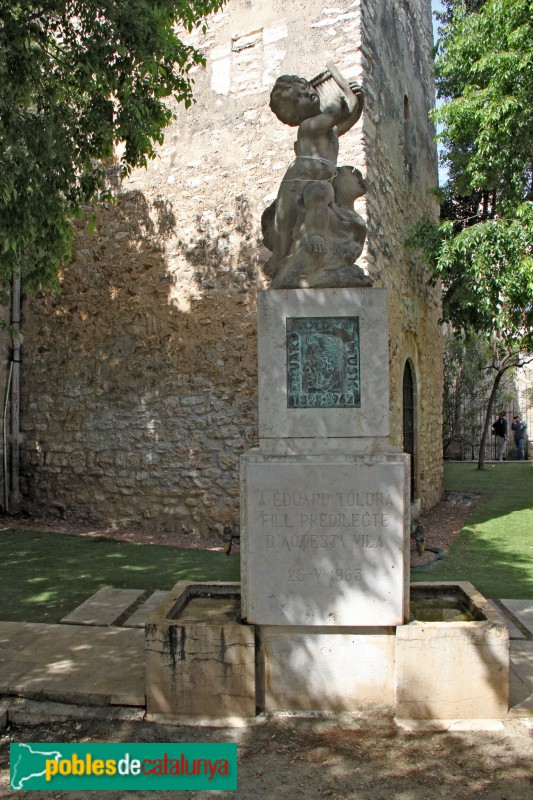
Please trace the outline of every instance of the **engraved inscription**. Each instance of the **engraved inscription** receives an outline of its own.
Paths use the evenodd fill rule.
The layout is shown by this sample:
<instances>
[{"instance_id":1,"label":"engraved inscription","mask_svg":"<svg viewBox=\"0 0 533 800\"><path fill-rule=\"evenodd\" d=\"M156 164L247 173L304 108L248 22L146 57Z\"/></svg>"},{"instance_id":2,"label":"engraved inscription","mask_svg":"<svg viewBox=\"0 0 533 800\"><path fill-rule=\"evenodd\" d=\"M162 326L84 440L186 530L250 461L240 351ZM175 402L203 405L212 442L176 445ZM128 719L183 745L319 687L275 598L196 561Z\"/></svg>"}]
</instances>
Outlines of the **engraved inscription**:
<instances>
[{"instance_id":1,"label":"engraved inscription","mask_svg":"<svg viewBox=\"0 0 533 800\"><path fill-rule=\"evenodd\" d=\"M335 549L351 549L357 548L366 549L383 548L383 542L381 536L373 536L366 534L354 534L350 536L342 536L338 534L266 534L266 549L275 549L288 552L297 551Z\"/></svg>"},{"instance_id":2,"label":"engraved inscription","mask_svg":"<svg viewBox=\"0 0 533 800\"><path fill-rule=\"evenodd\" d=\"M260 491L257 496L256 518L263 535L263 545L267 553L276 554L287 559L285 578L289 584L317 583L331 587L337 583L357 584L363 582L363 566L373 554L381 560L390 547L389 536L394 534L394 503L389 492L347 491L318 492L308 491L284 491L280 490Z\"/></svg>"},{"instance_id":3,"label":"engraved inscription","mask_svg":"<svg viewBox=\"0 0 533 800\"><path fill-rule=\"evenodd\" d=\"M325 453L319 456L295 455L279 457L252 456L245 464L244 564L246 576L243 605L249 622L268 625L349 626L398 625L404 620L404 599L406 580L405 477L403 456L396 461L390 454L351 457Z\"/></svg>"},{"instance_id":4,"label":"engraved inscription","mask_svg":"<svg viewBox=\"0 0 533 800\"><path fill-rule=\"evenodd\" d=\"M323 568L315 568L310 571L305 570L302 568L288 569L288 582L303 582L310 578L321 580L329 579L330 583L339 583L345 581L349 583L361 582L363 578L363 572L361 568L328 570Z\"/></svg>"},{"instance_id":5,"label":"engraved inscription","mask_svg":"<svg viewBox=\"0 0 533 800\"><path fill-rule=\"evenodd\" d=\"M305 318L286 318L287 374L287 408L346 408L361 407L359 317L307 317Z\"/></svg>"}]
</instances>

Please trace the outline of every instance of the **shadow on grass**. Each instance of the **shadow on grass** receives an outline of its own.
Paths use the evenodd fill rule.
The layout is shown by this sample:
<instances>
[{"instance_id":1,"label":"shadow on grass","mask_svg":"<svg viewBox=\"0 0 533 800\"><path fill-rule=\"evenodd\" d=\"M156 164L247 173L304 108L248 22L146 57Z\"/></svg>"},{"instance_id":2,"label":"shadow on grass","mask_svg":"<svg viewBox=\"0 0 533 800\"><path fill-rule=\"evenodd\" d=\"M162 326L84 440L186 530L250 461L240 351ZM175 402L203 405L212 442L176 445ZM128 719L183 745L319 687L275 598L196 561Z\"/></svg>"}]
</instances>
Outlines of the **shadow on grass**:
<instances>
[{"instance_id":1,"label":"shadow on grass","mask_svg":"<svg viewBox=\"0 0 533 800\"><path fill-rule=\"evenodd\" d=\"M505 550L498 542L492 543L485 539L481 540L475 532L467 526L461 533L452 546L448 558L436 564L428 572L412 569L413 580L434 581L469 581L486 597L493 599L511 598L516 599L528 599L533 597L533 547L529 545L527 553L520 554L513 550Z\"/></svg>"},{"instance_id":2,"label":"shadow on grass","mask_svg":"<svg viewBox=\"0 0 533 800\"><path fill-rule=\"evenodd\" d=\"M161 546L125 543L104 539L87 539L59 534L14 529L0 533L0 619L5 621L56 622L99 589L107 586L140 589L146 591L167 590L180 580L203 581L238 581L240 572L238 554L227 557L221 552L173 548Z\"/></svg>"},{"instance_id":3,"label":"shadow on grass","mask_svg":"<svg viewBox=\"0 0 533 800\"><path fill-rule=\"evenodd\" d=\"M500 516L506 516L510 513L524 510L533 512L533 462L487 463L484 470L478 470L477 464L469 463L444 463L444 486L447 491L468 493L473 492L481 494L481 502L476 505L473 517L480 515L480 519L493 519Z\"/></svg>"},{"instance_id":4,"label":"shadow on grass","mask_svg":"<svg viewBox=\"0 0 533 800\"><path fill-rule=\"evenodd\" d=\"M428 572L412 569L412 579L435 581L468 580L485 596L494 599L508 598L527 599L533 597L533 509L532 505L533 465L528 463L520 464L488 464L483 471L478 470L477 465L469 464L445 464L445 486L447 490L465 492L479 492L481 496L465 526L450 548L448 558L435 564Z\"/></svg>"}]
</instances>

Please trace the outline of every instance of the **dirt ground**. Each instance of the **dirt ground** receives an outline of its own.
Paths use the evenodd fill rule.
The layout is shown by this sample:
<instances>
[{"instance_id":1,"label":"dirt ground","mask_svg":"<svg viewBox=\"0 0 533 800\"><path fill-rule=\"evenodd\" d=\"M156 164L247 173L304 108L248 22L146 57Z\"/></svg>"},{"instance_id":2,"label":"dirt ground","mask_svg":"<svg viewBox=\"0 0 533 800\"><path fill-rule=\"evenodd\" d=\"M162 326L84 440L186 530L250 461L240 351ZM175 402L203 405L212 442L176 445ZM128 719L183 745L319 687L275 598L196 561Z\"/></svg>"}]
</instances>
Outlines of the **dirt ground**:
<instances>
[{"instance_id":1,"label":"dirt ground","mask_svg":"<svg viewBox=\"0 0 533 800\"><path fill-rule=\"evenodd\" d=\"M131 796L128 792L36 792L9 792L9 742L237 742L239 755L238 788L232 795L240 800L269 800L274 797L295 800L432 800L439 798L458 800L531 800L533 796L533 719L510 719L500 731L409 732L400 728L387 715L374 715L358 718L308 719L297 716L274 717L240 728L217 728L161 725L147 722L89 721L8 728L0 734L0 799L26 796L46 800L72 799L77 797L114 800ZM446 551L466 521L476 498L451 494L421 518L427 545ZM92 530L49 520L18 520L11 522L19 527L59 530L66 534L87 536L102 535L123 540L179 546L198 546L219 549L223 544L214 537L210 541L194 542L174 534L153 534L130 530ZM204 799L218 797L226 793L203 791L147 792L139 791L134 795L144 800L159 796ZM413 563L424 564L433 553L413 554ZM5 518L1 527L10 525Z\"/></svg>"},{"instance_id":2,"label":"dirt ground","mask_svg":"<svg viewBox=\"0 0 533 800\"><path fill-rule=\"evenodd\" d=\"M75 723L11 729L0 737L0 798L24 797L46 800L72 799L76 797L115 800L132 796L127 792L72 792L48 791L16 792L8 790L8 741L39 742L238 742L238 790L229 795L242 800L269 800L274 797L296 800L434 800L439 797L448 800L531 800L533 793L533 720L515 720L506 724L503 730L488 732L411 733L398 728L386 717L328 721L286 717L266 721L241 729L161 726L149 723ZM137 791L134 796L146 800L159 796L204 799L219 797L225 792L196 791Z\"/></svg>"},{"instance_id":3,"label":"dirt ground","mask_svg":"<svg viewBox=\"0 0 533 800\"><path fill-rule=\"evenodd\" d=\"M91 527L67 520L60 520L54 517L36 517L0 515L0 531L15 527L23 529L55 532L85 537L104 537L121 541L198 549L223 550L222 536L212 533L196 537L190 534L133 527L122 528L112 527ZM420 517L420 522L424 527L425 544L429 547L434 547L446 552L464 525L478 498L474 495L446 492L443 499ZM411 555L411 563L415 566L425 565L434 555L430 550L420 557L416 552L413 541L413 551ZM239 552L239 539L235 538L232 543L233 551Z\"/></svg>"}]
</instances>

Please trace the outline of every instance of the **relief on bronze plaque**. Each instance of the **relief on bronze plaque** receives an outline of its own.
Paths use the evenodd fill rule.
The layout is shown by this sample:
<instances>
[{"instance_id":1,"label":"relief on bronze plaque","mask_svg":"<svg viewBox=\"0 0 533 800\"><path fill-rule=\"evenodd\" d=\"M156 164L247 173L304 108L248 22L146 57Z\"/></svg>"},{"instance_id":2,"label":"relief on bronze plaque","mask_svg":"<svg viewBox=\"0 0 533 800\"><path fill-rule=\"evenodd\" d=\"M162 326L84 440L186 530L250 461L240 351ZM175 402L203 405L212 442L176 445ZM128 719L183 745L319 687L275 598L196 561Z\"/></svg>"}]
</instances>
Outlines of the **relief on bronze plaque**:
<instances>
[{"instance_id":1,"label":"relief on bronze plaque","mask_svg":"<svg viewBox=\"0 0 533 800\"><path fill-rule=\"evenodd\" d=\"M286 318L287 340L287 408L352 408L361 406L360 369L359 317L308 317L306 318Z\"/></svg>"}]
</instances>

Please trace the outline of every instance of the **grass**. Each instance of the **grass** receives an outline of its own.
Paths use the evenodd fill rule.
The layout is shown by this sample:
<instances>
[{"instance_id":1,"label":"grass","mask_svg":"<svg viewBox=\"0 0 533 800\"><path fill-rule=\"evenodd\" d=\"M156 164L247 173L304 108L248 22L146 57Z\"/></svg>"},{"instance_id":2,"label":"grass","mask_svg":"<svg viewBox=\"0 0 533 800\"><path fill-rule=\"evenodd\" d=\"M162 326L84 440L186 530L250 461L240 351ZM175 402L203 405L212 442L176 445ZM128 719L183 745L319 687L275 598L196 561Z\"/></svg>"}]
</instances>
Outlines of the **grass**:
<instances>
[{"instance_id":1,"label":"grass","mask_svg":"<svg viewBox=\"0 0 533 800\"><path fill-rule=\"evenodd\" d=\"M481 497L461 532L452 545L447 558L437 563L427 572L412 569L412 580L445 581L468 580L486 597L493 599L511 598L516 599L533 599L533 463L488 463L483 471L478 471L476 463L445 463L445 488L452 491L481 493Z\"/></svg>"},{"instance_id":2,"label":"grass","mask_svg":"<svg viewBox=\"0 0 533 800\"><path fill-rule=\"evenodd\" d=\"M239 581L240 571L238 555L225 556L222 552L172 548L171 547L120 542L102 538L87 539L69 535L13 529L0 533L0 620L55 623L102 587L143 589L149 591L170 589L178 580L205 581Z\"/></svg>"},{"instance_id":3,"label":"grass","mask_svg":"<svg viewBox=\"0 0 533 800\"><path fill-rule=\"evenodd\" d=\"M107 586L142 589L146 592L170 588L180 580L203 581L239 581L240 565L238 554L227 557L221 552L194 550L119 542L102 538L89 539L61 534L11 529L0 533L0 621L56 622L99 589ZM454 542L446 559L435 564L430 571L412 570L412 579L416 581L469 581L488 598L533 599L533 465L528 463L487 464L485 471L478 471L475 463L445 464L445 487L449 490L468 493L479 492L481 497L462 531Z\"/></svg>"}]
</instances>

